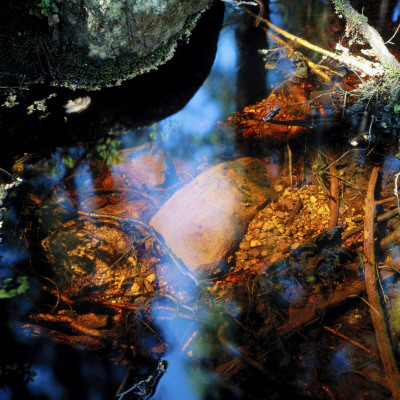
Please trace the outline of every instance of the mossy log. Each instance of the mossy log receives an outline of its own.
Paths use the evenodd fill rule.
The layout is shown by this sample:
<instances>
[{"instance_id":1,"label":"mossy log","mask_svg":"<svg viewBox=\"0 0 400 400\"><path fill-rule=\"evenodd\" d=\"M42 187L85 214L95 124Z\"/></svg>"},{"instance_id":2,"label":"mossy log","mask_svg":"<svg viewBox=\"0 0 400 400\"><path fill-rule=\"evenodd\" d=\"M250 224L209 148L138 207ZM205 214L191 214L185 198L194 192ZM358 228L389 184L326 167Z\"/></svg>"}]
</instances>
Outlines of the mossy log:
<instances>
[{"instance_id":1,"label":"mossy log","mask_svg":"<svg viewBox=\"0 0 400 400\"><path fill-rule=\"evenodd\" d=\"M376 29L369 25L367 18L354 9L348 0L331 0L337 13L346 19L347 31L346 35L361 39L367 43L370 47L369 51L361 50L368 56L372 56L382 66L382 72L381 76L366 82L358 89L363 98L370 98L379 91L379 98L384 99L387 104L387 111L392 111L393 105L397 103L400 93L400 62L391 54L381 36ZM385 127L387 115L380 118L383 122L382 126ZM379 90L375 89L380 86Z\"/></svg>"}]
</instances>

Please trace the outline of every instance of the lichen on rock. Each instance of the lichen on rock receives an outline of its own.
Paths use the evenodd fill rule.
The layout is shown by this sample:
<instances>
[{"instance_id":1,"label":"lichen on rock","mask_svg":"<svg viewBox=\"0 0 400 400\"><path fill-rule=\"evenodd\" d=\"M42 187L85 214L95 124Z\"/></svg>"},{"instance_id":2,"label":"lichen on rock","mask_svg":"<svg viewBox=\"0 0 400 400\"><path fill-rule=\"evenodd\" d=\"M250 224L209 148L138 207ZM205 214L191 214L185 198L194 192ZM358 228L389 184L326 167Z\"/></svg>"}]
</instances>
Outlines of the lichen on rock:
<instances>
[{"instance_id":1,"label":"lichen on rock","mask_svg":"<svg viewBox=\"0 0 400 400\"><path fill-rule=\"evenodd\" d=\"M8 61L3 62L2 69L13 76L23 73L26 82L24 59L32 56L32 48L37 48L40 54L34 53L38 59L30 65L33 79L36 70L37 77L43 74L43 61L47 62L55 86L66 86L74 89L78 88L95 89L117 85L123 81L157 68L172 57L178 40L184 36L189 35L201 13L207 8L210 0L157 0L147 1L125 0L64 0L57 4L57 11L50 10L44 19L42 14L39 19L36 14L29 16L29 7L21 5L15 11L12 6L6 11L8 20L13 21L11 26L5 28L3 38L0 31L0 46L9 46L8 36L11 31L20 30L21 23L27 28L17 33L25 39L20 46L24 53L20 57L17 74ZM30 41L28 46L21 46L28 38ZM21 15L27 22L17 22ZM9 52L15 54L19 48Z\"/></svg>"}]
</instances>

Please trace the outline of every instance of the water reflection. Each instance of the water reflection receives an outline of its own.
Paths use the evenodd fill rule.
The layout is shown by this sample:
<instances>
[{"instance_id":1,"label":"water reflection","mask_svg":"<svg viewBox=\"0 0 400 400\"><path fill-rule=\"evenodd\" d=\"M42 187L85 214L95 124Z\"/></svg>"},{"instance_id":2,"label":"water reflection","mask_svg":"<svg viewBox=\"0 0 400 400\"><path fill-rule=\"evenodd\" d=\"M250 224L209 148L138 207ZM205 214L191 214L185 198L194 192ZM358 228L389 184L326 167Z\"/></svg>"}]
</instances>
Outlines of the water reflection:
<instances>
[{"instance_id":1,"label":"water reflection","mask_svg":"<svg viewBox=\"0 0 400 400\"><path fill-rule=\"evenodd\" d=\"M26 198L17 200L7 221L7 243L1 250L1 276L8 277L16 271L33 275L28 292L9 300L0 315L5 320L17 316L16 326L6 332L12 349L3 344L2 370L8 365L27 366L12 374L12 391L1 392L7 398L98 399L118 397L147 399L290 398L340 398L344 375L355 366L353 349L326 335L318 321L322 319L337 329L348 328L346 318L329 312L364 293L362 270L357 254L362 246L362 235L355 233L344 239L341 232L362 226L362 210L370 166L386 152L390 140L374 143L365 150L352 149L346 140L360 129L357 119L351 126L339 125L346 133L327 128L322 115L316 131L280 131L281 140L260 137L266 130L269 103L256 103L267 94L269 85L284 76L276 71L266 74L257 48L265 38L264 30L257 31L250 20L228 10L213 67L203 86L185 95L186 107L166 105L159 113L150 110L142 119L132 107L142 99L121 99L110 107L118 88L93 96L90 109L65 125L76 137L88 128L101 131L99 139L56 149L50 143L51 157L34 156L22 169L26 177ZM316 23L315 9L324 32L327 19L327 2L314 1L287 6L287 2L271 3L270 12L273 23L290 24L295 32L304 32L304 19L287 20L298 12L311 24ZM329 220L334 176L345 198L333 225ZM397 157L385 157L383 188L393 187L392 174L400 168ZM243 143L244 129L254 133L256 124L259 134ZM398 283L392 275L381 285L385 290ZM389 246L393 261L398 257L398 242ZM292 79L288 88L288 100L299 85ZM150 99L159 96L146 92L143 96ZM331 389L321 392L321 381ZM107 105L103 93L110 94ZM356 325L360 332L368 327ZM382 196L390 197L388 188Z\"/></svg>"},{"instance_id":2,"label":"water reflection","mask_svg":"<svg viewBox=\"0 0 400 400\"><path fill-rule=\"evenodd\" d=\"M22 155L16 149L31 153L52 151L57 146L73 145L78 141L87 141L104 137L112 133L121 133L145 126L177 112L187 103L203 83L209 73L215 57L218 37L223 18L224 9L223 4L217 3L200 19L188 45L181 44L178 48L175 57L156 71L152 71L114 88L90 93L91 103L88 109L81 113L65 115L64 105L72 98L85 97L87 93L79 90L75 92L61 88L54 88L44 84L19 93L17 106L10 109L1 108L2 129L6 132L1 152L3 158L9 162L11 155ZM29 106L39 99L47 99L49 95L53 96L47 102L47 110L26 115Z\"/></svg>"}]
</instances>

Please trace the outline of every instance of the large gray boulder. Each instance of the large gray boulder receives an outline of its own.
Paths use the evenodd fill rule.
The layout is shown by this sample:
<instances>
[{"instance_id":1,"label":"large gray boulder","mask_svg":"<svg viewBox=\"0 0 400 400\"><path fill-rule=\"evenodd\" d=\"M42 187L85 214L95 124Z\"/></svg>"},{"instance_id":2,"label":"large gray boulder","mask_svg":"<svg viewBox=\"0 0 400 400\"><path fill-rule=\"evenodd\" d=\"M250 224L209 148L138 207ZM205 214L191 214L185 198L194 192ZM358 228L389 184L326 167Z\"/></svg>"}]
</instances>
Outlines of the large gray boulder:
<instances>
[{"instance_id":1,"label":"large gray boulder","mask_svg":"<svg viewBox=\"0 0 400 400\"><path fill-rule=\"evenodd\" d=\"M2 24L0 24L0 47L5 49L0 62L0 80L2 84L19 80L25 84L42 77L46 68L54 79L53 85L73 88L97 89L104 87L117 86L123 81L157 68L172 57L179 39L187 38L211 0L47 0L40 2L7 2L2 10Z\"/></svg>"},{"instance_id":2,"label":"large gray boulder","mask_svg":"<svg viewBox=\"0 0 400 400\"><path fill-rule=\"evenodd\" d=\"M194 17L207 6L210 0L78 0L63 0L60 4L58 14L59 20L63 22L58 28L60 32L60 38L66 37L75 44L88 50L88 55L93 58L105 59L114 58L128 52L135 54L139 57L143 57L153 52L173 38L181 32L190 16Z\"/></svg>"}]
</instances>

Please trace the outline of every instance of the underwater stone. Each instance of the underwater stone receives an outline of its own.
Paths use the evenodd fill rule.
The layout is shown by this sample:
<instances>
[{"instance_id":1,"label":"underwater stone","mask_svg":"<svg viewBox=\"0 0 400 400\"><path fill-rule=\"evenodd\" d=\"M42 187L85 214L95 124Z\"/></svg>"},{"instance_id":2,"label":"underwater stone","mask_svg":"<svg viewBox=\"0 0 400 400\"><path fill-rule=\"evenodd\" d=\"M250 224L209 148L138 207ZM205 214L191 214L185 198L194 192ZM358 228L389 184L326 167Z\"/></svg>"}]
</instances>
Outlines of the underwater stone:
<instances>
[{"instance_id":1,"label":"underwater stone","mask_svg":"<svg viewBox=\"0 0 400 400\"><path fill-rule=\"evenodd\" d=\"M271 188L266 165L257 158L247 157L233 161L225 162L209 169L197 177L167 200L150 222L151 226L162 235L167 245L185 264L192 271L211 274L220 266L237 247L245 232L246 227L262 205L276 195L275 191Z\"/></svg>"}]
</instances>

